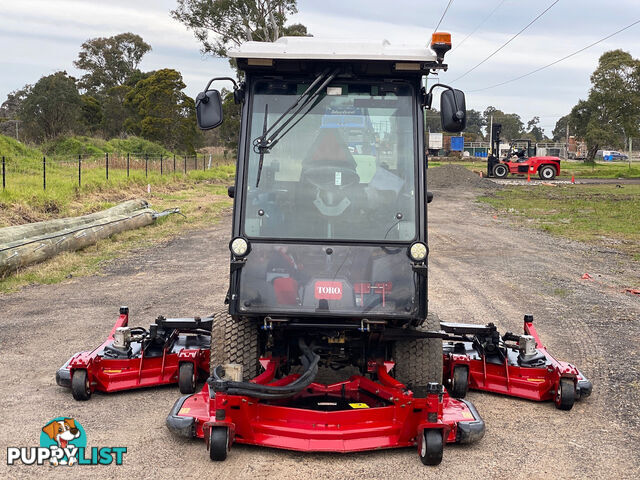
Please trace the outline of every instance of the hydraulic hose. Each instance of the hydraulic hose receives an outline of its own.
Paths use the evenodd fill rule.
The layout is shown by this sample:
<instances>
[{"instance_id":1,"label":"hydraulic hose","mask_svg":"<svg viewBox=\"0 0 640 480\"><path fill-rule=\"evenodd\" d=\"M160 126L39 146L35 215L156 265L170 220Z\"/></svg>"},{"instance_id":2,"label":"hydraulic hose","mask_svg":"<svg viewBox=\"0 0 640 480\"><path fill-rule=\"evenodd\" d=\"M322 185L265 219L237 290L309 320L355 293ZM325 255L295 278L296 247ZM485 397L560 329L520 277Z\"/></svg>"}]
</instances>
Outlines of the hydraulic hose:
<instances>
[{"instance_id":1,"label":"hydraulic hose","mask_svg":"<svg viewBox=\"0 0 640 480\"><path fill-rule=\"evenodd\" d=\"M214 388L215 391L224 391L229 394L234 395L242 395L262 399L278 399L291 397L298 393L311 384L317 375L320 356L313 352L300 338L299 345L303 353L301 360L306 369L300 377L290 384L283 386L275 386L263 385L247 382L226 381L221 378L218 369L221 367L216 367L213 372Z\"/></svg>"}]
</instances>

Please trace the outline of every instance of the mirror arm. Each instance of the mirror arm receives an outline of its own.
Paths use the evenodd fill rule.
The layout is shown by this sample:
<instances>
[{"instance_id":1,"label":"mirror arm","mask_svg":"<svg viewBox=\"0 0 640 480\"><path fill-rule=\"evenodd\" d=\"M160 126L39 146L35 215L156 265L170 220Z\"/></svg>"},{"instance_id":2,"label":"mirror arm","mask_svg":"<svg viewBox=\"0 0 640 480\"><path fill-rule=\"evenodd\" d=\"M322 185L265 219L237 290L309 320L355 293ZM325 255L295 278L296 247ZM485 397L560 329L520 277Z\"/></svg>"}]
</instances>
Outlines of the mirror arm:
<instances>
[{"instance_id":1,"label":"mirror arm","mask_svg":"<svg viewBox=\"0 0 640 480\"><path fill-rule=\"evenodd\" d=\"M453 99L456 112L460 111L459 110L455 93L455 90L450 86L445 84L437 83L433 85L432 85L428 92L427 97L430 101L432 98L432 92L434 88L439 86L449 90L453 92ZM429 105L430 107L430 102Z\"/></svg>"}]
</instances>

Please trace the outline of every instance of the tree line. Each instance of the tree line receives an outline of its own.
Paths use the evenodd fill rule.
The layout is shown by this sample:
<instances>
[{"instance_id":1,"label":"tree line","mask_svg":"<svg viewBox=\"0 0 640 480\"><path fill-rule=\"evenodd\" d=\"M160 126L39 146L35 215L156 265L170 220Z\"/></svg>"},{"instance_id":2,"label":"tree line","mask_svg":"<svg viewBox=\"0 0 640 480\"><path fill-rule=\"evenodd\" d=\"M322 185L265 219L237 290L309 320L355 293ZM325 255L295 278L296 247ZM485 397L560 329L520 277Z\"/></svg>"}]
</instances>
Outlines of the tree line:
<instances>
[{"instance_id":1,"label":"tree line","mask_svg":"<svg viewBox=\"0 0 640 480\"><path fill-rule=\"evenodd\" d=\"M134 135L159 143L172 150L192 152L202 144L202 135L196 128L194 100L188 97L183 91L186 86L179 71L168 68L146 72L139 70L141 59L152 49L138 34L124 33L115 36L89 39L83 43L74 66L85 73L78 79L62 70L41 78L36 82L10 93L0 107L0 134L19 136L21 140L38 143L54 140L65 135L90 135L110 138Z\"/></svg>"}]
</instances>

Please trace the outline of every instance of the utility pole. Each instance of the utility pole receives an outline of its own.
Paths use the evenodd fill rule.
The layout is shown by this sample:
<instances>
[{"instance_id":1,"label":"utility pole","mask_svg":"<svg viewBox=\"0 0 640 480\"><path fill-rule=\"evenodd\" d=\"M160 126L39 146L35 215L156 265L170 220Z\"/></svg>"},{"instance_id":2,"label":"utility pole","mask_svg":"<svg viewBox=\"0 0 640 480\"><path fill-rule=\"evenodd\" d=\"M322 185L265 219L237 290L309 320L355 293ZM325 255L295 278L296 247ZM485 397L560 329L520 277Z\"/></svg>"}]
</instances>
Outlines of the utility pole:
<instances>
[{"instance_id":1,"label":"utility pole","mask_svg":"<svg viewBox=\"0 0 640 480\"><path fill-rule=\"evenodd\" d=\"M491 115L490 118L490 123L489 136L488 134L489 140L489 147L488 154L491 155L493 154L492 148L493 146L493 115ZM498 148L499 150L499 146L498 144Z\"/></svg>"},{"instance_id":2,"label":"utility pole","mask_svg":"<svg viewBox=\"0 0 640 480\"><path fill-rule=\"evenodd\" d=\"M567 120L566 131L566 158L570 157L569 156L569 123Z\"/></svg>"},{"instance_id":3,"label":"utility pole","mask_svg":"<svg viewBox=\"0 0 640 480\"><path fill-rule=\"evenodd\" d=\"M629 140L629 152L628 159L629 169L631 169L632 155L632 138L630 135Z\"/></svg>"}]
</instances>

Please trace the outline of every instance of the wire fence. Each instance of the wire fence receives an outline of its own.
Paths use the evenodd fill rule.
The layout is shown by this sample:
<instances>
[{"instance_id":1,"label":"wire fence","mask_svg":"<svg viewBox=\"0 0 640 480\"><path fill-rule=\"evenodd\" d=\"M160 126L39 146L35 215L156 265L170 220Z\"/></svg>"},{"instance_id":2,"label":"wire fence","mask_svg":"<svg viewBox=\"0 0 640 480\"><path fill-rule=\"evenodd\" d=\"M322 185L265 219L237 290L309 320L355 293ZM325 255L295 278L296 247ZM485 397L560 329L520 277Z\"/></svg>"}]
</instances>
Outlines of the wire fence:
<instances>
[{"instance_id":1,"label":"wire fence","mask_svg":"<svg viewBox=\"0 0 640 480\"><path fill-rule=\"evenodd\" d=\"M230 161L217 155L209 154L175 155L157 155L122 153L106 153L103 157L89 154L65 157L57 156L44 156L40 159L2 156L0 170L2 190L32 188L38 185L44 190L66 185L72 185L80 188L88 182L99 183L129 179L156 179L160 177L186 177L193 176L194 172L210 172L222 165L229 165Z\"/></svg>"}]
</instances>

